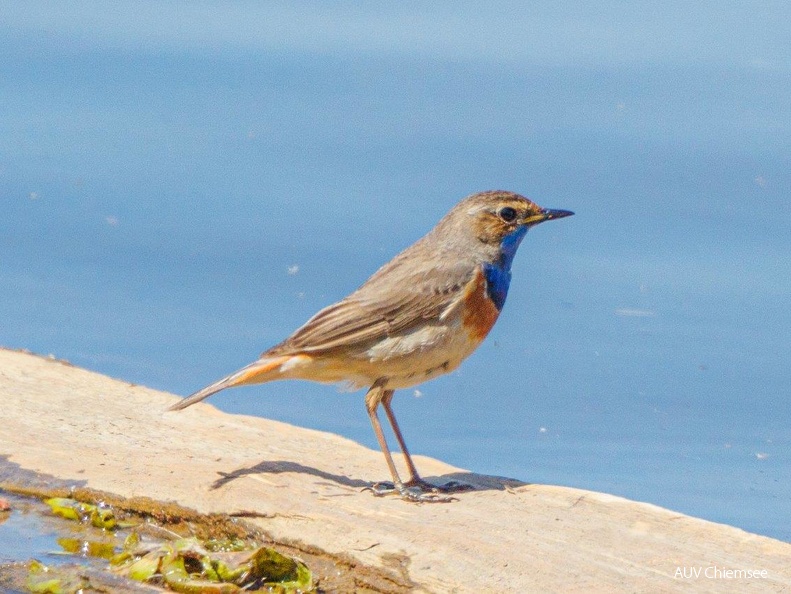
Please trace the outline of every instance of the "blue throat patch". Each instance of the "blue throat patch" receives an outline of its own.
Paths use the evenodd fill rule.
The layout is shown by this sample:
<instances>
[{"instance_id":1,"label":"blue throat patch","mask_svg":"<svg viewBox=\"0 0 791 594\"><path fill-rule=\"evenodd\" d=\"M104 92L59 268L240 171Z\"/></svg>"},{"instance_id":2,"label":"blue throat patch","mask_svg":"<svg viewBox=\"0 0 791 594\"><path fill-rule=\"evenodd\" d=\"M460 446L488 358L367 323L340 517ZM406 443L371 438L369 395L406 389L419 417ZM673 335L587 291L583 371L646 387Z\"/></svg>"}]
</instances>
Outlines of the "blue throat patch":
<instances>
[{"instance_id":1,"label":"blue throat patch","mask_svg":"<svg viewBox=\"0 0 791 594\"><path fill-rule=\"evenodd\" d=\"M500 246L501 252L497 262L484 264L484 272L487 283L487 294L499 311L503 309L511 279L511 266L517 250L527 231L527 226L522 226L503 238Z\"/></svg>"}]
</instances>

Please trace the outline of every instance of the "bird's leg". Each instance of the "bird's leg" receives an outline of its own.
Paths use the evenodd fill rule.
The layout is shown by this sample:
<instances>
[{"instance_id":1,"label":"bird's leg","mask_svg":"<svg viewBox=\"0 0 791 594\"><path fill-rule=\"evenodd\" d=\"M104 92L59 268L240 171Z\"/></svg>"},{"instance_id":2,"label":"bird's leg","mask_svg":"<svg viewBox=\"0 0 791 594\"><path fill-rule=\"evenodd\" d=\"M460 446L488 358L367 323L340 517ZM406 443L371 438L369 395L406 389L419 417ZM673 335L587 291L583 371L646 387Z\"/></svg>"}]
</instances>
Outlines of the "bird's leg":
<instances>
[{"instance_id":1,"label":"bird's leg","mask_svg":"<svg viewBox=\"0 0 791 594\"><path fill-rule=\"evenodd\" d=\"M450 481L442 485L434 485L421 478L412 459L391 406L394 390L388 390L383 395L381 399L381 403L385 411L406 462L410 475L410 480L404 484L408 487L417 487L425 491L440 492L446 492L444 493L473 489L471 485L466 484L455 481Z\"/></svg>"},{"instance_id":2,"label":"bird's leg","mask_svg":"<svg viewBox=\"0 0 791 594\"><path fill-rule=\"evenodd\" d=\"M394 390L385 390L380 383L375 383L369 390L365 398L366 405L372 425L381 449L384 455L393 480L393 486L383 483L377 483L371 487L374 495L381 496L397 491L403 499L415 502L449 502L454 498L437 496L435 489L420 479L405 447L404 442L389 406L389 402L393 395ZM386 441L377 413L377 406L386 401L385 409L393 427L398 440L407 461L411 477L410 481L406 486L401 480L398 474ZM425 491L424 485L428 487L429 493Z\"/></svg>"},{"instance_id":3,"label":"bird's leg","mask_svg":"<svg viewBox=\"0 0 791 594\"><path fill-rule=\"evenodd\" d=\"M410 479L406 485L414 485L424 487L431 487L419 475L417 470L409 453L391 406L391 402L394 394L394 390L386 390L381 399L381 403L385 411L406 462L410 475Z\"/></svg>"},{"instance_id":4,"label":"bird's leg","mask_svg":"<svg viewBox=\"0 0 791 594\"><path fill-rule=\"evenodd\" d=\"M384 455L393 480L394 487L404 486L398 474L387 444L376 410L387 392L379 384L374 384L369 390L365 397L365 404L376 436L381 450Z\"/></svg>"}]
</instances>

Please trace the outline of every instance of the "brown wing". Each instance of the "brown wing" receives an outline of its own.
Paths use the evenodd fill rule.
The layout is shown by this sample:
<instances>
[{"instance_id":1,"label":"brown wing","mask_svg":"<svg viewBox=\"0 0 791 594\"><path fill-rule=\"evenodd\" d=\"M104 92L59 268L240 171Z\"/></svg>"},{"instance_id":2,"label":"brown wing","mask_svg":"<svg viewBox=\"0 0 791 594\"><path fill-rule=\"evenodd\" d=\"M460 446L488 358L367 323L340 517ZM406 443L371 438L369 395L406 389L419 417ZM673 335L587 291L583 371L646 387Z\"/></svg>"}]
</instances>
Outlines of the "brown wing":
<instances>
[{"instance_id":1,"label":"brown wing","mask_svg":"<svg viewBox=\"0 0 791 594\"><path fill-rule=\"evenodd\" d=\"M404 273L401 266L396 265L387 270L383 268L359 289L341 301L322 309L285 341L267 351L264 355L288 354L300 352L315 353L324 353L378 340L409 329L427 319L439 318L445 310L459 298L467 283L473 278L474 268L468 265L453 267L442 266Z\"/></svg>"}]
</instances>

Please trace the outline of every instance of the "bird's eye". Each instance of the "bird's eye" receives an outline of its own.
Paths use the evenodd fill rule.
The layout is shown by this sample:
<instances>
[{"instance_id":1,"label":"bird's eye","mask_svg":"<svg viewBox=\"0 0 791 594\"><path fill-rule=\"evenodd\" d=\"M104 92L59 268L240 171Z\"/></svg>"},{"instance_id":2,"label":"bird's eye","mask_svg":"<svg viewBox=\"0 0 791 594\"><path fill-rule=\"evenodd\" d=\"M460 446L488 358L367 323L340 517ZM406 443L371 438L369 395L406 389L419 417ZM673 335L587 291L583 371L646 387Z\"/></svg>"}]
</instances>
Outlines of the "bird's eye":
<instances>
[{"instance_id":1,"label":"bird's eye","mask_svg":"<svg viewBox=\"0 0 791 594\"><path fill-rule=\"evenodd\" d=\"M499 211L499 215L502 220L506 222L511 222L515 220L517 213L515 209L511 207L504 207Z\"/></svg>"}]
</instances>

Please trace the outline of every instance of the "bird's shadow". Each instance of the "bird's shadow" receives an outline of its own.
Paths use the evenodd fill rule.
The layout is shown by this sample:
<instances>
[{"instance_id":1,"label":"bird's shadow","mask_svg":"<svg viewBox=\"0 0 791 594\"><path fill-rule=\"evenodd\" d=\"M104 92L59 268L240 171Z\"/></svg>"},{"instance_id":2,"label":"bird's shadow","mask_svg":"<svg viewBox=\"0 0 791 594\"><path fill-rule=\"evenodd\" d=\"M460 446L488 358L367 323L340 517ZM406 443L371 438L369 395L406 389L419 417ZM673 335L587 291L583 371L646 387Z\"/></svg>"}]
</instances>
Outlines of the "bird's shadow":
<instances>
[{"instance_id":1,"label":"bird's shadow","mask_svg":"<svg viewBox=\"0 0 791 594\"><path fill-rule=\"evenodd\" d=\"M361 479L332 473L310 466L291 461L276 460L278 461L263 461L253 466L237 469L227 473L219 472L220 477L211 484L211 490L218 489L236 480L249 475L262 474L297 473L312 475L324 481L330 481L345 487L361 489L371 487L372 483ZM507 491L530 484L516 479L464 472L455 472L437 476L422 477L430 483L439 485L449 482L456 482L471 486L470 491Z\"/></svg>"}]
</instances>

